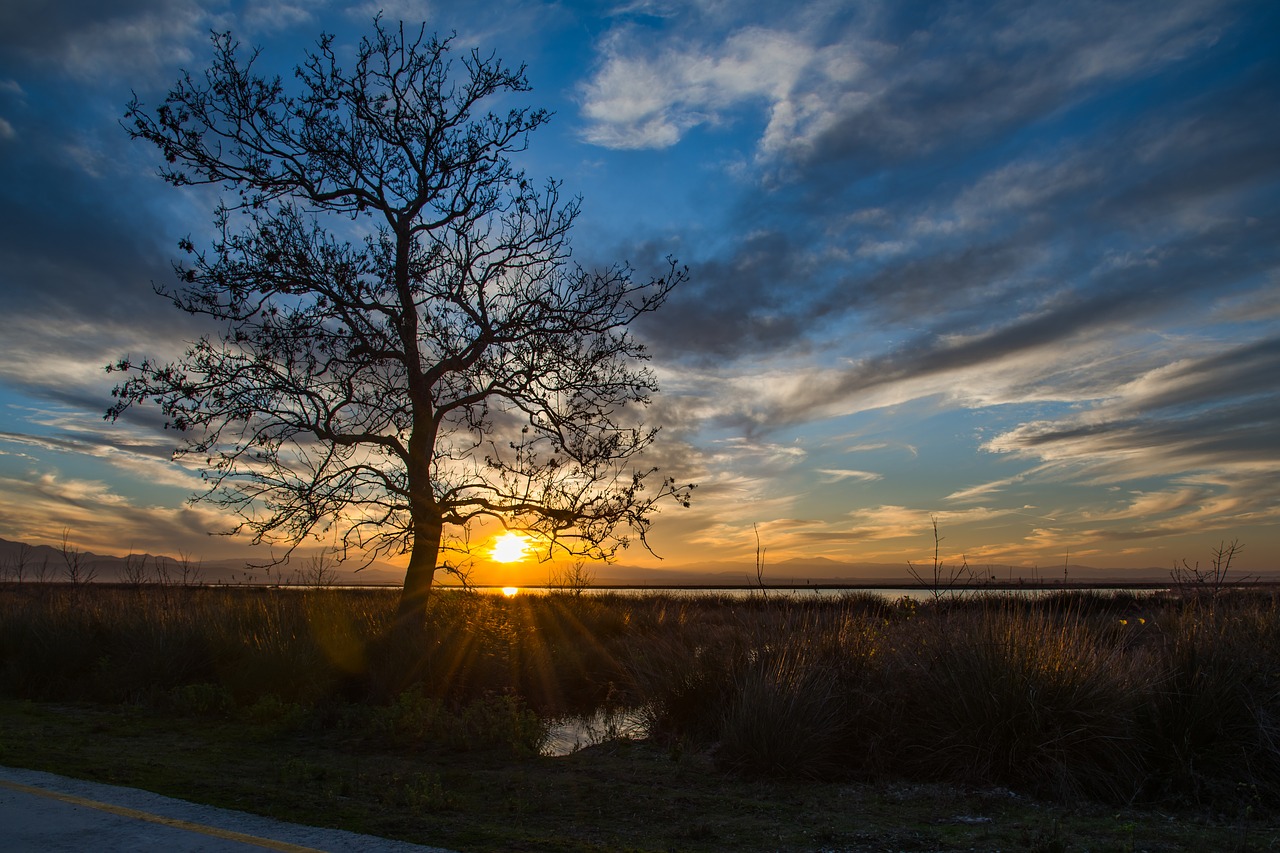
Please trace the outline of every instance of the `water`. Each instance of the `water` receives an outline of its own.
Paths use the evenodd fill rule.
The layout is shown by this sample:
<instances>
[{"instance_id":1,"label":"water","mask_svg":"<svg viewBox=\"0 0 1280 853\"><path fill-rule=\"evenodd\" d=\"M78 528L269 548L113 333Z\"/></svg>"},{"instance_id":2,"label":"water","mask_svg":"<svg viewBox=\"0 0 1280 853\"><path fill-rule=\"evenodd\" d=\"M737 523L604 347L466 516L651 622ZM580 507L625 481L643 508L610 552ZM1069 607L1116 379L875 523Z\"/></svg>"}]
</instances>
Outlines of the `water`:
<instances>
[{"instance_id":1,"label":"water","mask_svg":"<svg viewBox=\"0 0 1280 853\"><path fill-rule=\"evenodd\" d=\"M521 587L487 586L470 587L473 592L504 596L560 594L643 596L654 594L678 597L718 597L747 600L764 595L771 599L831 599L852 594L874 594L891 601L905 598L927 602L935 597L934 590L918 587L893 587L877 585L793 586L767 587L763 592L759 587L737 586L592 586L577 590L537 586ZM1144 582L1137 585L1124 585L1109 583L1035 586L1031 587L1003 584L968 586L938 593L938 597L945 599L979 595L1012 595L1022 597L1037 597L1070 592L1091 593L1097 595L1147 595L1172 592L1169 584ZM396 584L337 584L326 586L284 585L274 588L288 590L308 591L318 589L400 589ZM464 591L460 586L437 584L432 589L439 591Z\"/></svg>"},{"instance_id":2,"label":"water","mask_svg":"<svg viewBox=\"0 0 1280 853\"><path fill-rule=\"evenodd\" d=\"M852 594L875 594L891 601L906 598L919 601L933 600L935 592L929 589L916 587L849 586L781 587L762 589L756 587L720 587L594 586L577 591L583 595L602 595L642 596L656 594L680 597L720 597L745 600L765 596L769 598L808 599L817 598L830 599ZM1153 584L1141 586L1100 586L1034 587L986 586L960 587L937 594L944 599L976 595L1013 595L1021 597L1038 597L1070 592L1086 592L1098 595L1147 595L1169 591L1168 584ZM522 595L568 594L575 591L553 588L480 586L472 589L485 594ZM437 589L461 589L452 587L437 587Z\"/></svg>"},{"instance_id":3,"label":"water","mask_svg":"<svg viewBox=\"0 0 1280 853\"><path fill-rule=\"evenodd\" d=\"M568 755L588 747L619 740L639 740L648 736L647 716L642 708L623 708L621 709L599 710L589 715L576 715L553 719L549 723L549 733L542 750L543 755L556 757Z\"/></svg>"}]
</instances>

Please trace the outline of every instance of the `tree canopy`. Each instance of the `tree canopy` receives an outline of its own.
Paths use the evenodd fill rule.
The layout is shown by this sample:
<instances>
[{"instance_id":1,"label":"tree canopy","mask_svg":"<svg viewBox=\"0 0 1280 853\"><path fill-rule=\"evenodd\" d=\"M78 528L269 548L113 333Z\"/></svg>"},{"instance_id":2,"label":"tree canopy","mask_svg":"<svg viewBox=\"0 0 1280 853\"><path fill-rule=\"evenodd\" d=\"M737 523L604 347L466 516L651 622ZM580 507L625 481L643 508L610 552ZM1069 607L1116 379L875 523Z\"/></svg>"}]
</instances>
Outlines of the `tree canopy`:
<instances>
[{"instance_id":1,"label":"tree canopy","mask_svg":"<svg viewBox=\"0 0 1280 853\"><path fill-rule=\"evenodd\" d=\"M634 536L644 543L654 509L666 499L688 506L690 490L639 459L657 433L638 418L657 386L643 347L626 328L638 316L656 310L688 273L673 261L654 279L638 279L626 263L586 270L571 259L570 233L581 207L554 179L537 186L510 162L549 115L529 107L485 112L485 102L530 89L524 71L473 50L453 57L451 41L375 20L372 34L360 40L351 72L340 67L332 35L323 35L295 72L294 86L256 73L257 50L244 55L230 34L215 34L213 63L201 76L186 72L154 110L133 98L124 118L130 135L156 145L166 161L160 175L175 187L207 183L222 188L208 245L184 238L174 286L159 288L182 310L218 320L220 332L197 340L173 363L126 357L107 369L125 372L107 416L118 419L134 403L155 402L185 438L176 454L199 462L209 485L200 496L238 512L237 530L293 547L310 537L332 537L339 547L366 555L411 552L400 612L420 615L437 567L459 572L462 564L443 555L466 551L468 531L486 518L532 534L545 550L608 560Z\"/></svg>"}]
</instances>

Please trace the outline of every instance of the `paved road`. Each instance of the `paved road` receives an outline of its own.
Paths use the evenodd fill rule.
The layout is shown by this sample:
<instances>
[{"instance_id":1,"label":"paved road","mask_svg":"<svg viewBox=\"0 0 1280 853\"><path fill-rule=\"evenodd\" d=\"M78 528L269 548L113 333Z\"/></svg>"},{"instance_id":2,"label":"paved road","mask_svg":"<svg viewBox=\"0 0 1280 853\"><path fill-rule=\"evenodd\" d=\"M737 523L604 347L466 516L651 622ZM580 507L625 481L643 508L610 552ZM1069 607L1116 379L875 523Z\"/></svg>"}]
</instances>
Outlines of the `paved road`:
<instances>
[{"instance_id":1,"label":"paved road","mask_svg":"<svg viewBox=\"0 0 1280 853\"><path fill-rule=\"evenodd\" d=\"M244 813L184 802L145 791L71 779L37 771L0 767L0 850L10 853L30 851L80 853L87 851L163 851L173 853L261 853L262 849L299 853L451 853L441 848L421 846L342 831L296 825Z\"/></svg>"}]
</instances>

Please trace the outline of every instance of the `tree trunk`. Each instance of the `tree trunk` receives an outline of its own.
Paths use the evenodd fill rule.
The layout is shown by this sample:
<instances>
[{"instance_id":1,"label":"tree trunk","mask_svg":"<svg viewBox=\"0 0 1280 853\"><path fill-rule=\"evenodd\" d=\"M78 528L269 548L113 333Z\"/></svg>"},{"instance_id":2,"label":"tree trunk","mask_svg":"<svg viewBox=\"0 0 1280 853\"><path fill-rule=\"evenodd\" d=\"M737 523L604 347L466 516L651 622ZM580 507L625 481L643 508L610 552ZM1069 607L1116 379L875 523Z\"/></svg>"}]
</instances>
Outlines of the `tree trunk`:
<instances>
[{"instance_id":1,"label":"tree trunk","mask_svg":"<svg viewBox=\"0 0 1280 853\"><path fill-rule=\"evenodd\" d=\"M442 534L443 525L438 521L414 523L414 541L397 614L397 622L404 627L420 627L424 624L426 607L431 591Z\"/></svg>"}]
</instances>

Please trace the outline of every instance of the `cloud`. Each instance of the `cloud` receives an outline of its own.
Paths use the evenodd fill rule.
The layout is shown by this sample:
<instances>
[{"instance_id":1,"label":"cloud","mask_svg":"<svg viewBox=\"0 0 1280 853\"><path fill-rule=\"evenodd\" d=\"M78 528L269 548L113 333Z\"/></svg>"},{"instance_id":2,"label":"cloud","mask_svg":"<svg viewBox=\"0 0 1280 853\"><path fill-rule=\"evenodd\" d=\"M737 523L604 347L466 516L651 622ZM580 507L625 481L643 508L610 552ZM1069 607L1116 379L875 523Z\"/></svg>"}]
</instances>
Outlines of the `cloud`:
<instances>
[{"instance_id":1,"label":"cloud","mask_svg":"<svg viewBox=\"0 0 1280 853\"><path fill-rule=\"evenodd\" d=\"M961 510L927 510L899 505L882 505L852 510L846 516L847 529L861 541L871 541L913 539L924 542L926 535L930 536L935 520L941 530L979 521L986 521L1006 515L1009 510L995 510L983 507Z\"/></svg>"},{"instance_id":2,"label":"cloud","mask_svg":"<svg viewBox=\"0 0 1280 853\"><path fill-rule=\"evenodd\" d=\"M198 474L170 461L174 444L140 436L136 432L130 435L122 428L113 432L102 430L95 434L82 426L84 422L81 417L74 417L72 430L53 435L24 434L0 431L0 442L101 459L140 482L152 485L176 487L192 493L202 490L203 482Z\"/></svg>"},{"instance_id":3,"label":"cloud","mask_svg":"<svg viewBox=\"0 0 1280 853\"><path fill-rule=\"evenodd\" d=\"M1036 468L1029 472L1024 472L1014 476L983 483L953 492L943 499L949 503L970 503L986 501L994 499L1011 486L1026 482L1028 478L1038 472Z\"/></svg>"},{"instance_id":4,"label":"cloud","mask_svg":"<svg viewBox=\"0 0 1280 853\"><path fill-rule=\"evenodd\" d=\"M879 93L857 105L821 98L848 121L815 135L796 134L788 145L765 145L763 131L753 146L786 166L779 180L739 189L737 241L708 254L691 244L692 284L673 295L669 309L637 325L660 358L701 365L836 352L865 367L866 380L851 380L847 394L955 365L995 363L1015 352L1163 320L1208 292L1243 288L1274 263L1275 182L1280 172L1280 119L1264 106L1276 86L1274 61L1219 89L1208 76L1180 98L1153 100L1099 121L1090 114L1102 102L1165 73L1175 81L1202 62L1238 24L1235 4L1185 3L1070 6L1021 2L981 16L953 4L937 4L918 14L870 4L846 21L812 11L801 21L770 21L756 8L720 42L699 35L696 15L669 29L617 29L606 39L588 105L613 105L611 129L634 142L673 141L694 124L733 120L742 105L778 103L784 90L791 99L819 78L786 71L765 75L768 38L788 44L797 65L814 62L826 45L843 44L864 63L853 77L818 76L846 92ZM730 83L716 75L729 56L754 58ZM871 138L856 157L839 137L841 127ZM974 155L978 141L1000 145L1000 156ZM632 85L637 97L604 97ZM946 145L946 161L934 161L932 149Z\"/></svg>"},{"instance_id":5,"label":"cloud","mask_svg":"<svg viewBox=\"0 0 1280 853\"><path fill-rule=\"evenodd\" d=\"M655 53L636 29L624 28L611 34L600 47L602 58L597 73L581 87L581 112L587 123L582 133L588 142L610 148L667 148L677 143L690 129L703 124L714 126L732 119L744 106L759 105L768 117L759 143L763 153L772 153L820 132L832 122L835 108L860 95L846 91L857 82L865 67L858 48L847 42L823 47L802 33L759 26L743 26L713 44L704 39L678 40Z\"/></svg>"},{"instance_id":6,"label":"cloud","mask_svg":"<svg viewBox=\"0 0 1280 853\"><path fill-rule=\"evenodd\" d=\"M742 5L738 25L725 32L723 19L688 13L667 29L623 25L607 33L598 47L601 62L581 93L586 140L616 148L662 148L676 144L692 127L726 121L734 111L755 105L765 119L755 145L759 154L811 161L854 160L883 163L915 156L961 137L981 136L1058 109L1107 81L1150 73L1210 45L1220 36L1221 3L1186 0L1179 3L1014 3L997 10L953 4L917 4L909 8L868 3L854 11L816 5L769 14L760 6Z\"/></svg>"},{"instance_id":7,"label":"cloud","mask_svg":"<svg viewBox=\"0 0 1280 853\"><path fill-rule=\"evenodd\" d=\"M131 549L138 552L169 553L183 547L198 557L244 555L247 551L247 541L242 537L210 537L209 532L227 530L226 519L210 508L199 506L163 507L139 505L102 481L64 476L55 470L46 470L32 476L20 478L0 476L0 489L8 498L0 506L0 529L5 529L7 538L36 543L60 542L64 529L76 547L99 553L120 555Z\"/></svg>"},{"instance_id":8,"label":"cloud","mask_svg":"<svg viewBox=\"0 0 1280 853\"><path fill-rule=\"evenodd\" d=\"M1280 392L1269 378L1280 374L1280 340L1272 338L1160 367L1137 378L1111 396L1066 417L1030 421L996 435L984 444L984 450L1037 462L1036 478L1107 485L1162 477L1174 485L1156 492L1142 491L1125 504L1107 510L1082 512L1077 519L1085 523L1145 519L1145 529L1169 533L1216 529L1232 524L1265 523L1280 519L1280 437L1273 426L1280 420ZM964 499L975 495L962 493L953 497Z\"/></svg>"},{"instance_id":9,"label":"cloud","mask_svg":"<svg viewBox=\"0 0 1280 853\"><path fill-rule=\"evenodd\" d=\"M0 267L4 268L0 307L6 318L5 345L0 351L0 388L17 389L40 397L85 405L99 416L109 401L112 380L101 371L104 364L130 352L170 356L209 327L180 312L153 291L153 283L168 285L174 280L169 261L176 253L176 241L192 223L191 210L177 197L150 195L160 184L148 174L153 166L113 122L106 131L87 130L81 117L33 115L26 123L21 144L0 161L0 204L11 213L0 232Z\"/></svg>"},{"instance_id":10,"label":"cloud","mask_svg":"<svg viewBox=\"0 0 1280 853\"><path fill-rule=\"evenodd\" d=\"M741 358L757 362L786 353L798 359L819 351L844 354L847 368L799 366L792 380L757 397L750 423L786 424L857 410L872 392L897 386L904 393L937 394L940 377L949 376L952 386L986 388L993 382L956 379L1015 368L999 395L981 393L952 396L990 403L1023 399L1082 399L1178 357L1171 341L1150 339L1141 329L1180 325L1192 306L1211 299L1222 305L1221 323L1264 319L1280 260L1280 213L1274 191L1280 178L1280 154L1248 158L1250 179L1236 175L1233 191L1197 177L1196 165L1217 158L1221 152L1189 143L1168 148L1171 160L1147 163L1134 178L1110 179L1133 165L1133 138L1120 137L1091 152L1082 145L1060 164L1033 158L995 167L953 190L949 200L927 201L933 246L907 231L920 231L921 216L904 217L902 240L919 248L874 264L832 262L819 245L797 243L795 232L760 232L742 240L731 256L693 265L695 286L675 296L676 310L656 316L639 327L662 355L692 362ZM1265 133L1228 134L1237 150L1262 150ZM1208 114L1223 129L1242 125L1246 117L1230 111ZM1155 184L1155 174L1178 193L1150 194L1136 187ZM1176 346L1205 336L1205 346L1218 347L1202 324ZM1129 199L1122 205L1106 189L1117 184ZM1280 138L1280 121L1270 137Z\"/></svg>"},{"instance_id":11,"label":"cloud","mask_svg":"<svg viewBox=\"0 0 1280 853\"><path fill-rule=\"evenodd\" d=\"M251 33L266 33L293 28L305 24L311 24L314 20L314 8L311 4L296 2L289 0L273 0L273 2L256 2L248 6L242 20L245 31ZM368 14L361 23L372 20L373 14Z\"/></svg>"},{"instance_id":12,"label":"cloud","mask_svg":"<svg viewBox=\"0 0 1280 853\"><path fill-rule=\"evenodd\" d=\"M849 321L877 329L860 339L879 349L885 337L908 338L913 351L932 350L943 334L1012 345L1060 340L1090 329L1170 315L1206 293L1268 292L1260 276L1274 269L1278 211L1273 190L1280 178L1280 118L1257 118L1267 86L1255 79L1242 92L1202 94L1182 106L1105 133L1094 131L1057 146L1050 156L1037 149L978 171L953 170L944 184L901 193L884 203L850 209L828 197L855 180L815 172L788 191L750 191L741 202L743 237L712 257L692 260L693 283L673 296L671 310L647 319L639 327L663 356L695 360L737 358L829 348L825 338L838 329L840 349L850 351ZM1178 137L1193 115L1219 132ZM1153 152L1147 144L1153 138L1180 139ZM811 189L824 195L821 201L807 197ZM1002 322L1007 333L992 336Z\"/></svg>"},{"instance_id":13,"label":"cloud","mask_svg":"<svg viewBox=\"0 0 1280 853\"><path fill-rule=\"evenodd\" d=\"M1214 490L1205 486L1181 486L1154 492L1136 492L1118 509L1087 512L1082 515L1087 522L1114 521L1139 519L1144 520L1167 517L1172 514L1180 515L1189 510L1193 510L1214 499Z\"/></svg>"},{"instance_id":14,"label":"cloud","mask_svg":"<svg viewBox=\"0 0 1280 853\"><path fill-rule=\"evenodd\" d=\"M92 2L65 2L51 5L28 0L6 3L0 12L0 49L32 65L54 67L80 81L96 81L107 77L134 76L189 64L193 56L191 45L205 36L213 20L200 4L189 0L129 0L107 4Z\"/></svg>"},{"instance_id":15,"label":"cloud","mask_svg":"<svg viewBox=\"0 0 1280 853\"><path fill-rule=\"evenodd\" d=\"M680 355L697 362L723 364L724 359L752 354L769 355L781 349L793 347L806 338L809 317L802 307L812 295L787 288L790 283L802 280L807 271L816 271L818 260L790 235L780 231L762 231L744 236L728 257L708 259L694 265L692 279L674 291L663 311L641 318L636 327L648 343L664 355ZM658 268L663 250L656 242L623 252L624 256L635 258L642 268Z\"/></svg>"},{"instance_id":16,"label":"cloud","mask_svg":"<svg viewBox=\"0 0 1280 853\"><path fill-rule=\"evenodd\" d=\"M953 156L975 142L1062 110L1115 80L1146 76L1216 42L1221 30L1221 3L1192 0L1179 3L1012 3L998 9L935 3L887 16L882 39L896 46L870 73L876 83L865 88L875 95L851 106L825 132L794 147L792 155L809 163L838 162L874 167L926 155L946 145Z\"/></svg>"},{"instance_id":17,"label":"cloud","mask_svg":"<svg viewBox=\"0 0 1280 853\"><path fill-rule=\"evenodd\" d=\"M883 475L878 473L849 469L827 469L816 469L817 473L824 475L826 483L835 483L851 479L862 482L872 482L883 479Z\"/></svg>"}]
</instances>

